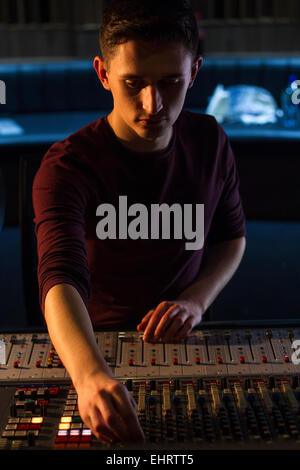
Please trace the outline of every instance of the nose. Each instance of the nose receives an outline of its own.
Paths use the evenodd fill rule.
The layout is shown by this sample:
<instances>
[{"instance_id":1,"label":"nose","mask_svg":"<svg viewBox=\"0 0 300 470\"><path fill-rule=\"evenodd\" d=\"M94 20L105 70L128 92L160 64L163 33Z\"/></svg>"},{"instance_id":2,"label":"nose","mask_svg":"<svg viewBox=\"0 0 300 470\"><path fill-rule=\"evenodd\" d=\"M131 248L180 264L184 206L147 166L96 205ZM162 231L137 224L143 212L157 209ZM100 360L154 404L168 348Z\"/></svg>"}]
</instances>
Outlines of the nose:
<instances>
[{"instance_id":1,"label":"nose","mask_svg":"<svg viewBox=\"0 0 300 470\"><path fill-rule=\"evenodd\" d=\"M163 107L162 97L160 91L159 91L157 86L149 85L142 90L142 105L143 109L147 115L154 115L159 113Z\"/></svg>"}]
</instances>

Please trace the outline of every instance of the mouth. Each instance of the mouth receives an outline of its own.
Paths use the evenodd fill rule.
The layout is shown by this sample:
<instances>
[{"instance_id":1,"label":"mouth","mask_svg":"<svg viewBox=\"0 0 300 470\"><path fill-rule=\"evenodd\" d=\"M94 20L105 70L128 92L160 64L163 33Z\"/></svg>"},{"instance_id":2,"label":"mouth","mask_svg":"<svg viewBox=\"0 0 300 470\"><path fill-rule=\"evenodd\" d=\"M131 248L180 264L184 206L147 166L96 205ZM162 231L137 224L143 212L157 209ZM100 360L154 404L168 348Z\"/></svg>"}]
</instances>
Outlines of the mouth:
<instances>
[{"instance_id":1,"label":"mouth","mask_svg":"<svg viewBox=\"0 0 300 470\"><path fill-rule=\"evenodd\" d=\"M165 120L162 118L158 119L140 119L139 121L142 125L147 126L156 126L162 124L162 122Z\"/></svg>"}]
</instances>

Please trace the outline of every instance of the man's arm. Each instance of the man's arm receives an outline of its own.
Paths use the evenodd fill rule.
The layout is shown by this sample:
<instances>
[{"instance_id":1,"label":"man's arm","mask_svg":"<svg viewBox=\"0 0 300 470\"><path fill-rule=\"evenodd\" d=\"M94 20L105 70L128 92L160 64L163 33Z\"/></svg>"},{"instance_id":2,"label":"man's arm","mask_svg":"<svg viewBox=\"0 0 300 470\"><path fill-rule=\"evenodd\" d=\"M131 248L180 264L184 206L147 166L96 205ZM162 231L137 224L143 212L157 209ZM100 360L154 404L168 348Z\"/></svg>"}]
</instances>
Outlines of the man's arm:
<instances>
[{"instance_id":1,"label":"man's arm","mask_svg":"<svg viewBox=\"0 0 300 470\"><path fill-rule=\"evenodd\" d=\"M209 247L204 263L198 276L192 284L180 294L176 300L166 301L160 303L156 308L149 311L138 326L138 331L144 331L144 340L148 342L161 341L166 342L183 340L200 321L204 313L233 276L241 261L245 250L246 242L245 236L238 238L218 243Z\"/></svg>"},{"instance_id":2,"label":"man's arm","mask_svg":"<svg viewBox=\"0 0 300 470\"><path fill-rule=\"evenodd\" d=\"M102 439L128 441L144 441L144 436L136 414L136 406L133 399L125 387L114 378L112 372L104 360L97 344L88 312L81 297L76 289L69 284L59 284L49 289L45 301L45 317L50 337L59 356L69 373L78 394L78 404L80 414L83 420L97 438Z\"/></svg>"}]
</instances>

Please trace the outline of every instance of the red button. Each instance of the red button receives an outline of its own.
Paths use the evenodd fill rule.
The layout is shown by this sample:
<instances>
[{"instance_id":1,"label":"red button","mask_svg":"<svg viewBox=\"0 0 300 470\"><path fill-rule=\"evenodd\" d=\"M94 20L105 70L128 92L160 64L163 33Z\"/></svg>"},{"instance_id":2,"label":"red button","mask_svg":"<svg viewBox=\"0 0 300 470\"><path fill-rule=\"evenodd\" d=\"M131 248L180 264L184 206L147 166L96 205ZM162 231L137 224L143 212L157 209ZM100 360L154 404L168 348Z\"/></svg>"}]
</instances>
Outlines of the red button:
<instances>
[{"instance_id":1,"label":"red button","mask_svg":"<svg viewBox=\"0 0 300 470\"><path fill-rule=\"evenodd\" d=\"M13 365L15 367L13 368L18 368L20 363L20 361L15 361Z\"/></svg>"},{"instance_id":2,"label":"red button","mask_svg":"<svg viewBox=\"0 0 300 470\"><path fill-rule=\"evenodd\" d=\"M195 364L200 364L201 360L200 362L200 357L196 357L195 362L197 363Z\"/></svg>"},{"instance_id":3,"label":"red button","mask_svg":"<svg viewBox=\"0 0 300 470\"><path fill-rule=\"evenodd\" d=\"M29 424L18 424L17 427L18 430L28 430L29 428Z\"/></svg>"},{"instance_id":4,"label":"red button","mask_svg":"<svg viewBox=\"0 0 300 470\"><path fill-rule=\"evenodd\" d=\"M134 359L129 359L128 364L129 362L129 366L133 366L134 364Z\"/></svg>"},{"instance_id":5,"label":"red button","mask_svg":"<svg viewBox=\"0 0 300 470\"><path fill-rule=\"evenodd\" d=\"M155 365L156 363L156 358L152 358L151 361L151 365Z\"/></svg>"},{"instance_id":6,"label":"red button","mask_svg":"<svg viewBox=\"0 0 300 470\"><path fill-rule=\"evenodd\" d=\"M217 361L219 364L223 363L223 361L222 357L218 357L217 360Z\"/></svg>"},{"instance_id":7,"label":"red button","mask_svg":"<svg viewBox=\"0 0 300 470\"><path fill-rule=\"evenodd\" d=\"M66 443L68 440L68 436L57 436L55 440L55 443Z\"/></svg>"},{"instance_id":8,"label":"red button","mask_svg":"<svg viewBox=\"0 0 300 470\"><path fill-rule=\"evenodd\" d=\"M267 358L264 354L262 357L262 362L266 363L267 362Z\"/></svg>"},{"instance_id":9,"label":"red button","mask_svg":"<svg viewBox=\"0 0 300 470\"><path fill-rule=\"evenodd\" d=\"M240 356L240 363L245 363L245 357L244 356Z\"/></svg>"},{"instance_id":10,"label":"red button","mask_svg":"<svg viewBox=\"0 0 300 470\"><path fill-rule=\"evenodd\" d=\"M37 423L31 423L30 425L30 429L32 430L36 430L40 429L41 425Z\"/></svg>"},{"instance_id":11,"label":"red button","mask_svg":"<svg viewBox=\"0 0 300 470\"><path fill-rule=\"evenodd\" d=\"M284 360L285 362L289 362L289 357L288 356L284 356Z\"/></svg>"},{"instance_id":12,"label":"red button","mask_svg":"<svg viewBox=\"0 0 300 470\"><path fill-rule=\"evenodd\" d=\"M69 442L80 442L80 440L81 440L79 435L77 436L69 436L68 441Z\"/></svg>"},{"instance_id":13,"label":"red button","mask_svg":"<svg viewBox=\"0 0 300 470\"><path fill-rule=\"evenodd\" d=\"M42 362L43 361L39 360L37 361L36 362L36 367L40 367L42 363Z\"/></svg>"},{"instance_id":14,"label":"red button","mask_svg":"<svg viewBox=\"0 0 300 470\"><path fill-rule=\"evenodd\" d=\"M173 363L174 365L178 365L178 358L176 357L173 358Z\"/></svg>"}]
</instances>

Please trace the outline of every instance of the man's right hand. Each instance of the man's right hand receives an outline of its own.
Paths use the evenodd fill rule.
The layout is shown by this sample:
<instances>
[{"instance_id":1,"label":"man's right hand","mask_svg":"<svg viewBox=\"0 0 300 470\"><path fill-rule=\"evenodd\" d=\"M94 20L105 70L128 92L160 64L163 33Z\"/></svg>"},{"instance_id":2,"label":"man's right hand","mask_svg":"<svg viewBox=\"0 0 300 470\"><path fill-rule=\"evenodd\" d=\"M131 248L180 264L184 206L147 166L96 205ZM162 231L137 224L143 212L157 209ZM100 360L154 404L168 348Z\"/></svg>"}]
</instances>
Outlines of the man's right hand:
<instances>
[{"instance_id":1,"label":"man's right hand","mask_svg":"<svg viewBox=\"0 0 300 470\"><path fill-rule=\"evenodd\" d=\"M50 337L59 356L67 370L78 394L78 405L80 414L84 422L97 438L111 441L132 442L144 442L144 435L137 416L135 402L126 387L117 381L103 356L96 341L90 317L82 298L76 288L68 284L57 284L49 290L45 299L45 317Z\"/></svg>"},{"instance_id":2,"label":"man's right hand","mask_svg":"<svg viewBox=\"0 0 300 470\"><path fill-rule=\"evenodd\" d=\"M90 428L92 432L98 439L110 442L118 441L130 443L136 442L142 444L145 440L144 434L138 419L136 412L136 404L133 398L125 386L109 375L101 371L84 379L81 383L76 385L76 389L78 394L78 406L81 417L86 425Z\"/></svg>"}]
</instances>

